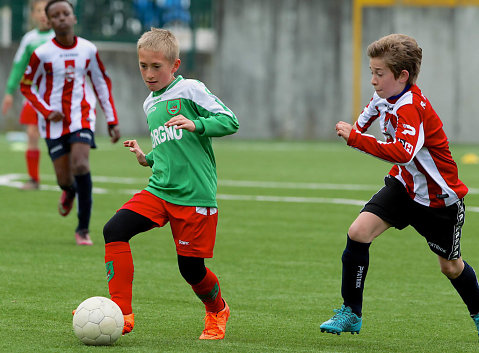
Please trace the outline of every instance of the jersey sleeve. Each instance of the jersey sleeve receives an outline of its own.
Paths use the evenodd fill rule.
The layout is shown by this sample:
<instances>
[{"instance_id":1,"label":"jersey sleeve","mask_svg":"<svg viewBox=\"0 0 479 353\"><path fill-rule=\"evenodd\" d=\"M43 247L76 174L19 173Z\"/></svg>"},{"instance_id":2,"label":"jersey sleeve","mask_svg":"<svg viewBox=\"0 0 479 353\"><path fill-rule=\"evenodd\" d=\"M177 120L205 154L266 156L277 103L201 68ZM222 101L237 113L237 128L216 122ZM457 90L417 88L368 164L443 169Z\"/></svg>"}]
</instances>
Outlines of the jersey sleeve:
<instances>
[{"instance_id":1,"label":"jersey sleeve","mask_svg":"<svg viewBox=\"0 0 479 353\"><path fill-rule=\"evenodd\" d=\"M405 165L410 163L418 152L422 147L424 143L424 131L420 113L414 105L409 104L399 108L397 112L397 122L395 134L395 138L388 142L379 141L373 136L365 134L360 131L352 130L347 143L350 146L389 162L400 165Z\"/></svg>"},{"instance_id":2,"label":"jersey sleeve","mask_svg":"<svg viewBox=\"0 0 479 353\"><path fill-rule=\"evenodd\" d=\"M239 123L234 113L220 101L221 100L211 93L205 86L203 90L199 89L196 93L197 97L193 103L200 116L194 121L197 133L203 136L212 137L218 137L233 134L239 129Z\"/></svg>"},{"instance_id":3,"label":"jersey sleeve","mask_svg":"<svg viewBox=\"0 0 479 353\"><path fill-rule=\"evenodd\" d=\"M112 86L110 77L107 74L104 66L96 50L90 62L88 74L93 85L94 89L99 101L103 111L104 111L106 119L108 125L114 125L118 124L118 118L116 110L112 93Z\"/></svg>"},{"instance_id":4,"label":"jersey sleeve","mask_svg":"<svg viewBox=\"0 0 479 353\"><path fill-rule=\"evenodd\" d=\"M25 35L22 39L14 57L12 68L9 75L6 88L6 94L13 94L19 86L20 82L22 78L29 61L31 54L31 49L29 50L27 35Z\"/></svg>"},{"instance_id":5,"label":"jersey sleeve","mask_svg":"<svg viewBox=\"0 0 479 353\"><path fill-rule=\"evenodd\" d=\"M379 100L379 97L375 94L368 105L365 107L363 111L358 118L356 122L356 126L360 132L366 132L371 125L379 116L379 112L376 108L377 101Z\"/></svg>"},{"instance_id":6,"label":"jersey sleeve","mask_svg":"<svg viewBox=\"0 0 479 353\"><path fill-rule=\"evenodd\" d=\"M39 95L38 91L34 82L37 82L37 79L44 74L42 63L39 57L38 57L34 51L21 81L20 88L22 93L35 109L41 113L45 119L53 112L49 104Z\"/></svg>"}]
</instances>

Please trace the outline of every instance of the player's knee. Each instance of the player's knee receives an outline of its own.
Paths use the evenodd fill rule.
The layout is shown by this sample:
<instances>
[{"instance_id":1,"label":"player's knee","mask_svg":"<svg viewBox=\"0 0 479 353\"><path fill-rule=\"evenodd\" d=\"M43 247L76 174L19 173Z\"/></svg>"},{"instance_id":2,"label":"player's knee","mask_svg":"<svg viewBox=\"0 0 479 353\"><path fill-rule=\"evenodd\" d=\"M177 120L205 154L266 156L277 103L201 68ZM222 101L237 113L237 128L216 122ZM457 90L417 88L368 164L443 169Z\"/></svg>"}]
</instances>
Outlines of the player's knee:
<instances>
[{"instance_id":1,"label":"player's knee","mask_svg":"<svg viewBox=\"0 0 479 353\"><path fill-rule=\"evenodd\" d=\"M90 169L88 161L74 161L72 164L72 170L74 175L82 175L86 174L90 172Z\"/></svg>"},{"instance_id":2,"label":"player's knee","mask_svg":"<svg viewBox=\"0 0 479 353\"><path fill-rule=\"evenodd\" d=\"M454 279L458 277L462 272L464 267L461 263L457 262L451 262L441 262L440 267L443 274L450 279Z\"/></svg>"},{"instance_id":3,"label":"player's knee","mask_svg":"<svg viewBox=\"0 0 479 353\"><path fill-rule=\"evenodd\" d=\"M106 223L103 229L103 234L105 242L105 244L118 241L122 241L127 242L129 241L131 237L129 237L123 232L122 228L117 221L116 217L114 216Z\"/></svg>"},{"instance_id":4,"label":"player's knee","mask_svg":"<svg viewBox=\"0 0 479 353\"><path fill-rule=\"evenodd\" d=\"M366 228L367 227L362 226L360 222L354 222L350 227L348 231L348 235L350 239L356 241L361 242L365 242L365 241L369 242L370 235Z\"/></svg>"},{"instance_id":5,"label":"player's knee","mask_svg":"<svg viewBox=\"0 0 479 353\"><path fill-rule=\"evenodd\" d=\"M206 273L206 269L203 258L189 257L178 255L178 266L181 274L186 281L191 285L198 284L205 277Z\"/></svg>"}]
</instances>

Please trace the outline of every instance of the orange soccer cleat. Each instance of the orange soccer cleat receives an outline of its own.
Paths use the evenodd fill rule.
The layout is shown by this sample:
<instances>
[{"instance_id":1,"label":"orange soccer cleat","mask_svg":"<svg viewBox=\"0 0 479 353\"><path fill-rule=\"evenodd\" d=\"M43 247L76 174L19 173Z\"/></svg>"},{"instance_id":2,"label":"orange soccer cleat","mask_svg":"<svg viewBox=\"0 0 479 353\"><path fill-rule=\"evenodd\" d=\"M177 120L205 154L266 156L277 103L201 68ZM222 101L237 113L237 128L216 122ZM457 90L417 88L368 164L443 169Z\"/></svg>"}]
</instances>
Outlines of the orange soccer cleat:
<instances>
[{"instance_id":1,"label":"orange soccer cleat","mask_svg":"<svg viewBox=\"0 0 479 353\"><path fill-rule=\"evenodd\" d=\"M122 335L124 335L131 332L133 330L134 324L134 315L132 312L131 314L125 315L124 316L124 327L122 333Z\"/></svg>"},{"instance_id":2,"label":"orange soccer cleat","mask_svg":"<svg viewBox=\"0 0 479 353\"><path fill-rule=\"evenodd\" d=\"M218 312L206 312L205 319L205 328L202 333L199 339L207 339L209 340L222 339L225 337L226 323L230 315L230 311L229 307L225 301L225 308Z\"/></svg>"}]
</instances>

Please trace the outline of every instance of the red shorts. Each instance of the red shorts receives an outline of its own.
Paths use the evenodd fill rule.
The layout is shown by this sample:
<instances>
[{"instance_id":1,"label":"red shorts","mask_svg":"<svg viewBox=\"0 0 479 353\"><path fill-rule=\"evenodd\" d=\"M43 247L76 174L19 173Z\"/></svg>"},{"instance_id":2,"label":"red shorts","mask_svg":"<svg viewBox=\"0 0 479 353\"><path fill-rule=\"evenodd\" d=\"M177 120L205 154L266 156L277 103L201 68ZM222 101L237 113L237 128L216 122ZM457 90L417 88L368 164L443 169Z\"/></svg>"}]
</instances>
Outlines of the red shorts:
<instances>
[{"instance_id":1,"label":"red shorts","mask_svg":"<svg viewBox=\"0 0 479 353\"><path fill-rule=\"evenodd\" d=\"M178 254L183 256L209 258L213 257L213 250L215 242L218 216L218 208L187 206L183 206L170 203L160 198L145 190L140 191L142 192L137 193L120 208L127 209L149 218L160 227L166 225L169 221Z\"/></svg>"},{"instance_id":2,"label":"red shorts","mask_svg":"<svg viewBox=\"0 0 479 353\"><path fill-rule=\"evenodd\" d=\"M23 106L23 108L20 115L20 124L27 125L37 125L38 123L38 115L36 111L30 103L26 102L25 102Z\"/></svg>"}]
</instances>

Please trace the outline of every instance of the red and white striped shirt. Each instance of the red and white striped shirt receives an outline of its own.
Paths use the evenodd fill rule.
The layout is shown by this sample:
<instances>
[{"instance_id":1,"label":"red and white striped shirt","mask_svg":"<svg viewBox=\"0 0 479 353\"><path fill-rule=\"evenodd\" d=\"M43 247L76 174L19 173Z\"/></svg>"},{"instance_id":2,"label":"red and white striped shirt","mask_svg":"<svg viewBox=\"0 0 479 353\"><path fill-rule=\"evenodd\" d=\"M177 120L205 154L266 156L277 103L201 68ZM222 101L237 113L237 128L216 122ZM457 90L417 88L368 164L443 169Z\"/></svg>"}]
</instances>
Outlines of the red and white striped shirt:
<instances>
[{"instance_id":1,"label":"red and white striped shirt","mask_svg":"<svg viewBox=\"0 0 479 353\"><path fill-rule=\"evenodd\" d=\"M111 82L99 57L96 45L80 37L75 37L75 43L70 47L63 46L54 39L47 42L37 48L32 55L21 83L21 91L39 113L43 115L44 119L39 119L39 129L43 138L55 139L72 132L85 128L95 131L96 111L96 95L105 114L106 120L109 125L119 124L111 89ZM66 117L61 121L55 122L45 119L54 111L61 111ZM91 80L95 94L86 79L87 75Z\"/></svg>"},{"instance_id":2,"label":"red and white striped shirt","mask_svg":"<svg viewBox=\"0 0 479 353\"><path fill-rule=\"evenodd\" d=\"M395 164L389 174L402 182L411 198L423 205L437 208L452 205L467 194L468 188L459 180L457 166L452 157L447 137L443 129L443 124L427 99L415 84L401 95L392 99L382 99L375 93L372 99L358 118L356 125L359 131L353 129L348 140L348 145L384 160ZM373 136L365 134L370 125L379 118L381 130L386 139L386 143L379 141Z\"/></svg>"}]
</instances>

